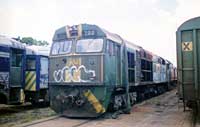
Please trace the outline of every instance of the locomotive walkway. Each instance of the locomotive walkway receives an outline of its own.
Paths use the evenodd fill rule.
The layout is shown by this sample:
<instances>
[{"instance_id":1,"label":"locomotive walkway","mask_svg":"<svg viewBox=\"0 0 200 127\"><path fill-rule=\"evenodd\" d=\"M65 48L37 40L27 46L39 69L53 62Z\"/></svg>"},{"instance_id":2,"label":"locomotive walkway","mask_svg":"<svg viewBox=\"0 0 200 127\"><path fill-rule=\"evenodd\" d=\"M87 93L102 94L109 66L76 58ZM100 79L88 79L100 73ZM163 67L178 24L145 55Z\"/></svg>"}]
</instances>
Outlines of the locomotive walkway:
<instances>
[{"instance_id":1,"label":"locomotive walkway","mask_svg":"<svg viewBox=\"0 0 200 127\"><path fill-rule=\"evenodd\" d=\"M193 126L193 117L191 111L189 111L183 112L183 108L181 103L178 103L177 95L176 94L176 90L171 91L157 97L150 99L139 104L136 104L132 109L132 113L130 114L123 114L119 115L117 119L100 118L95 120L83 119L71 119L62 117L54 118L56 119L45 120L42 122L34 122L22 125L22 126L35 127L88 127L188 127Z\"/></svg>"}]
</instances>

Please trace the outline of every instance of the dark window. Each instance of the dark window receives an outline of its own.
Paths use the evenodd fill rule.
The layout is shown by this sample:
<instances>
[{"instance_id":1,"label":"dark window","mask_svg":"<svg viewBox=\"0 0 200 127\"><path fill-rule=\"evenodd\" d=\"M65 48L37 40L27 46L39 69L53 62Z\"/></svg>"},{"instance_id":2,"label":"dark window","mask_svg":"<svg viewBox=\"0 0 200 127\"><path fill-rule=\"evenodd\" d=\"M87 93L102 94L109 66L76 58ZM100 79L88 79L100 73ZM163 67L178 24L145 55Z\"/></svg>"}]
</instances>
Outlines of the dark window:
<instances>
[{"instance_id":1,"label":"dark window","mask_svg":"<svg viewBox=\"0 0 200 127\"><path fill-rule=\"evenodd\" d=\"M135 54L131 52L127 52L128 62L128 78L130 83L134 83L135 81Z\"/></svg>"},{"instance_id":2,"label":"dark window","mask_svg":"<svg viewBox=\"0 0 200 127\"><path fill-rule=\"evenodd\" d=\"M129 68L128 72L128 76L130 84L131 83L135 82L135 71L134 70L130 70Z\"/></svg>"},{"instance_id":3,"label":"dark window","mask_svg":"<svg viewBox=\"0 0 200 127\"><path fill-rule=\"evenodd\" d=\"M141 69L142 73L141 80L144 81L152 81L153 77L152 79L153 74L152 70L153 72L152 67L152 61L144 60L146 59L141 59L141 67L142 71Z\"/></svg>"},{"instance_id":4,"label":"dark window","mask_svg":"<svg viewBox=\"0 0 200 127\"><path fill-rule=\"evenodd\" d=\"M128 67L130 68L134 68L135 64L135 57L134 53L129 52L127 53L128 59Z\"/></svg>"},{"instance_id":5,"label":"dark window","mask_svg":"<svg viewBox=\"0 0 200 127\"><path fill-rule=\"evenodd\" d=\"M10 66L9 62L9 58L0 57L0 72L9 71L9 64Z\"/></svg>"},{"instance_id":6,"label":"dark window","mask_svg":"<svg viewBox=\"0 0 200 127\"><path fill-rule=\"evenodd\" d=\"M22 55L20 51L16 50L12 50L12 66L15 67L21 67L22 65Z\"/></svg>"},{"instance_id":7,"label":"dark window","mask_svg":"<svg viewBox=\"0 0 200 127\"><path fill-rule=\"evenodd\" d=\"M36 68L36 62L35 58L27 58L26 65L27 70L35 70Z\"/></svg>"},{"instance_id":8,"label":"dark window","mask_svg":"<svg viewBox=\"0 0 200 127\"><path fill-rule=\"evenodd\" d=\"M143 70L147 69L145 67L146 61L142 59L141 60L141 69Z\"/></svg>"},{"instance_id":9,"label":"dark window","mask_svg":"<svg viewBox=\"0 0 200 127\"><path fill-rule=\"evenodd\" d=\"M78 36L78 31L76 30L70 30L72 31L68 31L70 32L70 36L75 37L73 36Z\"/></svg>"}]
</instances>

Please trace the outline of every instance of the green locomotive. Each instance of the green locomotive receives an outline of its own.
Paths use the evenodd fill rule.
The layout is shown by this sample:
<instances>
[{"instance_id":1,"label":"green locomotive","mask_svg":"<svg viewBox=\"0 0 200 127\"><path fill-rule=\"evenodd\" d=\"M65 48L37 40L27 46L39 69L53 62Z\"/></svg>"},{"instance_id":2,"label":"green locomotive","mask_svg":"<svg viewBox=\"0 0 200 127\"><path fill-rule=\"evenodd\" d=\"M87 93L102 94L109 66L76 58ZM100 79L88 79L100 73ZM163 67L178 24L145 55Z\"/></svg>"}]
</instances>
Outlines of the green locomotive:
<instances>
[{"instance_id":1,"label":"green locomotive","mask_svg":"<svg viewBox=\"0 0 200 127\"><path fill-rule=\"evenodd\" d=\"M159 65L158 71L162 76L154 83L153 72L157 69L153 69L153 54L136 45L125 40L118 35L109 32L95 25L83 24L79 25L69 26L65 26L57 30L54 35L51 50L49 62L49 86L51 103L51 107L57 112L69 117L95 117L106 112L108 110L115 110L124 109L125 112L130 112L132 106L138 99L141 100L147 97L155 95L166 91L169 83L171 83L171 78L167 78L170 69L169 68L172 64L159 56L157 64Z\"/></svg>"}]
</instances>

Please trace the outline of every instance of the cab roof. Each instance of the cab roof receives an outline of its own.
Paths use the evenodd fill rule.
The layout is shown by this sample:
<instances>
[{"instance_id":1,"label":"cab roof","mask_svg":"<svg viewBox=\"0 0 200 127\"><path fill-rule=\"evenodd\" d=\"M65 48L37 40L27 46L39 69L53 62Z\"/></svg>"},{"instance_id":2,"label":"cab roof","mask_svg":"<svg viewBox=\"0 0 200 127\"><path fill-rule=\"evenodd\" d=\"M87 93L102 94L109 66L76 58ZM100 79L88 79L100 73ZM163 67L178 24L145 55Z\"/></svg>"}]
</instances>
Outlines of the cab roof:
<instances>
[{"instance_id":1,"label":"cab roof","mask_svg":"<svg viewBox=\"0 0 200 127\"><path fill-rule=\"evenodd\" d=\"M50 48L50 46L37 46L33 45L31 46L27 46L26 49L26 54L29 55L38 55L49 56Z\"/></svg>"},{"instance_id":2,"label":"cab roof","mask_svg":"<svg viewBox=\"0 0 200 127\"><path fill-rule=\"evenodd\" d=\"M24 49L25 49L25 45L20 42L8 37L1 35L0 36L0 46L8 47L11 48Z\"/></svg>"},{"instance_id":3,"label":"cab roof","mask_svg":"<svg viewBox=\"0 0 200 127\"><path fill-rule=\"evenodd\" d=\"M181 30L186 30L200 28L200 17L197 17L190 19L181 24L179 28L178 27L178 31Z\"/></svg>"}]
</instances>

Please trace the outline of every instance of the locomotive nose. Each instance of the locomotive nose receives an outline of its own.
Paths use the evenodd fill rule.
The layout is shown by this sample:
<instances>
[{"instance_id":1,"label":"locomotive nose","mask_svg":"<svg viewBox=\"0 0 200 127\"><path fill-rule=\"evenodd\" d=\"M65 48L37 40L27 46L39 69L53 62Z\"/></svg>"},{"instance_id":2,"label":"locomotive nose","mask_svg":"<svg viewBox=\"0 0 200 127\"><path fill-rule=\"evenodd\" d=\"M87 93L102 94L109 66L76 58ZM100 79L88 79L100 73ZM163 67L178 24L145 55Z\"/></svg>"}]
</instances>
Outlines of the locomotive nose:
<instances>
[{"instance_id":1,"label":"locomotive nose","mask_svg":"<svg viewBox=\"0 0 200 127\"><path fill-rule=\"evenodd\" d=\"M67 103L73 105L79 106L83 105L84 101L85 102L83 97L81 95L80 91L76 90L74 90L68 93L69 92L63 92L60 94L56 96L56 100L59 101L61 101L63 103Z\"/></svg>"},{"instance_id":2,"label":"locomotive nose","mask_svg":"<svg viewBox=\"0 0 200 127\"><path fill-rule=\"evenodd\" d=\"M78 99L80 100L76 100L76 102L75 102L77 106L81 107L84 103L85 101L82 99Z\"/></svg>"},{"instance_id":3,"label":"locomotive nose","mask_svg":"<svg viewBox=\"0 0 200 127\"><path fill-rule=\"evenodd\" d=\"M63 102L61 103L66 103L76 106L80 107L83 106L83 105L85 102L86 101L85 98L82 97L78 95L74 95L68 94L70 95L60 95L56 96L56 100L59 101Z\"/></svg>"},{"instance_id":4,"label":"locomotive nose","mask_svg":"<svg viewBox=\"0 0 200 127\"><path fill-rule=\"evenodd\" d=\"M106 111L105 110L105 109L101 99L95 95L91 89L87 89L80 87L82 88L73 88L63 89L57 90L61 92L59 92L53 97L51 98L55 101L52 101L51 107L57 112L60 113L65 116L70 117L83 117L87 116L94 117L98 116ZM101 98L104 98L103 94Z\"/></svg>"}]
</instances>

